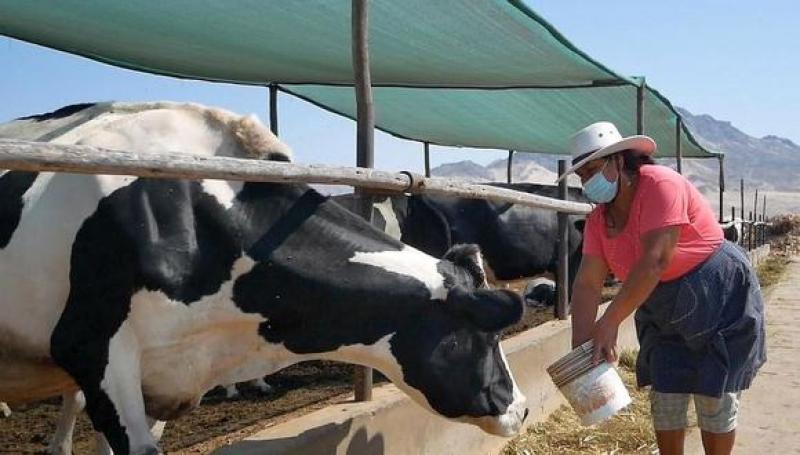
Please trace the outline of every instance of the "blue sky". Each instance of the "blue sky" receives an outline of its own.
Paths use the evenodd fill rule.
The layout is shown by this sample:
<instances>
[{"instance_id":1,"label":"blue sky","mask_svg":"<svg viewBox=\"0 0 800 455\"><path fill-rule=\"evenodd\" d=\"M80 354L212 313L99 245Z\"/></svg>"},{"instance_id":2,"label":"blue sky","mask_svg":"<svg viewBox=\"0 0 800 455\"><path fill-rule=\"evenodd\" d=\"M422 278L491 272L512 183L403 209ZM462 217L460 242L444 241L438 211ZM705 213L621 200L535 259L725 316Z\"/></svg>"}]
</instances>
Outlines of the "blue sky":
<instances>
[{"instance_id":1,"label":"blue sky","mask_svg":"<svg viewBox=\"0 0 800 455\"><path fill-rule=\"evenodd\" d=\"M622 74L646 76L649 83L675 103L695 113L707 113L726 121L756 137L774 133L800 143L800 90L795 83L800 72L800 27L796 27L800 4L790 1L762 1L684 0L668 2L630 1L526 0L529 5L589 55ZM179 100L219 106L241 113L256 112L262 119L267 119L267 89L180 80L128 71L0 36L0 122L78 102L105 100ZM350 165L355 163L355 123L331 114L283 94L279 102L281 137L294 148L297 161ZM422 171L422 145L376 132L376 168ZM468 159L484 164L507 155L504 151L471 151L467 149L432 147L432 164Z\"/></svg>"}]
</instances>

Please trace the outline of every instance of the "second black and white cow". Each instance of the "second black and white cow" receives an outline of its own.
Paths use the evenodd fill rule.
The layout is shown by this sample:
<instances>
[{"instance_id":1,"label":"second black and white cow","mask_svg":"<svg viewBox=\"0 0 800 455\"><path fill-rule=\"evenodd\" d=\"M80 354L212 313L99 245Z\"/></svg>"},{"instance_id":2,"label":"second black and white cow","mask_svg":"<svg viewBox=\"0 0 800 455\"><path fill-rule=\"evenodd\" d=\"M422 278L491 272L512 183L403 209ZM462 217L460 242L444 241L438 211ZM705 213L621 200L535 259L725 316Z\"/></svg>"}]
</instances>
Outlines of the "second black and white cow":
<instances>
[{"instance_id":1,"label":"second black and white cow","mask_svg":"<svg viewBox=\"0 0 800 455\"><path fill-rule=\"evenodd\" d=\"M556 275L558 260L558 229L557 212L550 210L508 203L499 203L486 200L442 196L415 195L411 196L373 196L373 217L377 226L406 243L434 256L441 256L449 248L456 244L471 243L479 245L484 258L495 278L502 280L508 280L548 273ZM570 286L580 263L582 239L583 216L569 216ZM557 186L524 183L514 184L497 184L493 185L553 198L557 197ZM356 207L356 195L346 194L333 197L337 202L352 210ZM569 200L587 202L579 188L569 188Z\"/></svg>"},{"instance_id":2,"label":"second black and white cow","mask_svg":"<svg viewBox=\"0 0 800 455\"><path fill-rule=\"evenodd\" d=\"M511 435L519 431L527 411L499 343L499 331L519 319L523 305L514 293L481 288L485 281L476 247L455 247L441 260L400 243L305 185L195 181L9 171L0 175L0 402L29 402L81 388L90 419L118 454L159 452L147 418L172 419L193 408L207 390L219 384L255 379L302 360L320 359L344 361L375 367L422 406L444 417L474 424L493 434ZM195 154L289 160L289 150L254 119L196 105L165 103L133 104L105 103L73 107L0 125L0 137L90 145L145 154L165 150Z\"/></svg>"}]
</instances>

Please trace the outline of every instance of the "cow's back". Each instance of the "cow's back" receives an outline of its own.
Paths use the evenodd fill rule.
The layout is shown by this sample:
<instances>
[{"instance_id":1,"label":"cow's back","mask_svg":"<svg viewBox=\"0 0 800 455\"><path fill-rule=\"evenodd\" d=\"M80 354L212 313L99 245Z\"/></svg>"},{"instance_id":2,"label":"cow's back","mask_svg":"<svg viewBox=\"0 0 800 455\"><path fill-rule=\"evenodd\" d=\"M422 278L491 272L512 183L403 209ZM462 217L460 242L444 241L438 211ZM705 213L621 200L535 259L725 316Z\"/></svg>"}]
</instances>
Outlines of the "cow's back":
<instances>
[{"instance_id":1,"label":"cow's back","mask_svg":"<svg viewBox=\"0 0 800 455\"><path fill-rule=\"evenodd\" d=\"M5 223L7 241L0 245L0 336L5 356L45 358L50 354L50 336L63 310L69 291L71 253L76 235L84 223L97 209L100 201L121 188L130 185L137 178L128 176L86 175L43 173L25 173L10 171L0 176L0 223ZM63 108L50 114L23 118L0 126L0 137L68 144L79 144L144 154L168 151L199 155L215 155L241 157L268 157L277 150L288 161L290 151L280 143L269 143L269 135L261 133L262 126L253 117L240 117L225 111L206 108L198 105L170 103L100 103ZM203 188L223 203L229 203L234 197L239 185L215 181L202 181ZM25 188L20 189L19 180L27 180Z\"/></svg>"}]
</instances>

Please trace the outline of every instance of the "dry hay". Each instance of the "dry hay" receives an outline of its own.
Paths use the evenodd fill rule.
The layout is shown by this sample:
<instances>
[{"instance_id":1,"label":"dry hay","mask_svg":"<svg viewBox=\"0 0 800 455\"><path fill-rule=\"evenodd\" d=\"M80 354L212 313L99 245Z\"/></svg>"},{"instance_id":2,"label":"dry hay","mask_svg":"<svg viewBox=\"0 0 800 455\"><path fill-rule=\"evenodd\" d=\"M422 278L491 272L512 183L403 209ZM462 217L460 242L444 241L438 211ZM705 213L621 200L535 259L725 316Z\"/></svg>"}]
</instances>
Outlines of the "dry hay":
<instances>
[{"instance_id":1,"label":"dry hay","mask_svg":"<svg viewBox=\"0 0 800 455\"><path fill-rule=\"evenodd\" d=\"M758 265L757 274L759 278L759 282L762 288L767 288L775 284L781 280L786 272L787 266L790 261L789 257L784 254L776 253L770 255Z\"/></svg>"},{"instance_id":2,"label":"dry hay","mask_svg":"<svg viewBox=\"0 0 800 455\"><path fill-rule=\"evenodd\" d=\"M651 454L658 453L651 421L647 390L637 390L634 369L636 352L626 351L621 356L618 370L631 394L632 404L607 421L592 427L583 427L574 411L564 404L544 422L531 426L524 435L517 437L502 450L502 455L535 455L556 454L561 455L584 454Z\"/></svg>"}]
</instances>

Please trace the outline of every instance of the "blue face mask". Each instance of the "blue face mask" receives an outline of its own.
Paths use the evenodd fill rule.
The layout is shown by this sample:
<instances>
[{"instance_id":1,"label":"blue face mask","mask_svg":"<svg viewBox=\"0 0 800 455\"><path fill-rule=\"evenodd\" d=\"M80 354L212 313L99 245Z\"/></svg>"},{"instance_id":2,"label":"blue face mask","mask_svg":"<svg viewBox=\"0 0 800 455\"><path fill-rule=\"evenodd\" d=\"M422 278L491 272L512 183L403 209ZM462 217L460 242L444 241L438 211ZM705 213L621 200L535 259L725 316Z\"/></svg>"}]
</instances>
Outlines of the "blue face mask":
<instances>
[{"instance_id":1,"label":"blue face mask","mask_svg":"<svg viewBox=\"0 0 800 455\"><path fill-rule=\"evenodd\" d=\"M608 162L607 160L602 169L593 175L583 186L583 192L590 201L597 203L608 203L614 199L618 190L618 179L612 182L608 181L603 174L603 172Z\"/></svg>"}]
</instances>

